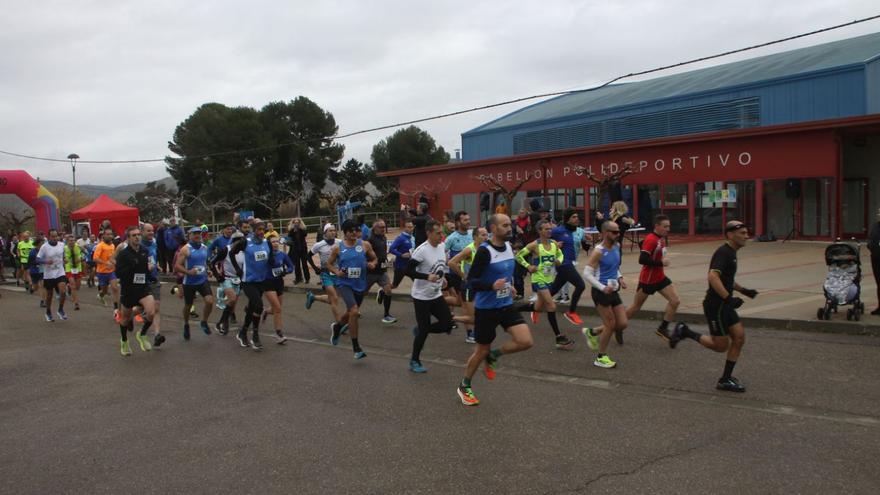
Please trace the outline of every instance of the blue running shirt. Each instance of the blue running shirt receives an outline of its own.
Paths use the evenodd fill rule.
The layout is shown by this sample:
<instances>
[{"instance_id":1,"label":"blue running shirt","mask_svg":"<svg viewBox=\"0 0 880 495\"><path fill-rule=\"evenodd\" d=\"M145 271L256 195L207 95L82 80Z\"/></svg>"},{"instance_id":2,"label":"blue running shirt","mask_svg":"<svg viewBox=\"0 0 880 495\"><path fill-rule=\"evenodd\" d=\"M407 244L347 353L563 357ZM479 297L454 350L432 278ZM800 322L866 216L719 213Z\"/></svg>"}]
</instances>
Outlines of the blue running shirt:
<instances>
[{"instance_id":1,"label":"blue running shirt","mask_svg":"<svg viewBox=\"0 0 880 495\"><path fill-rule=\"evenodd\" d=\"M343 241L339 243L339 253L337 263L339 270L343 272L343 276L336 279L335 285L349 287L356 292L363 292L366 288L366 271L367 263L362 239L358 239L354 246L349 246Z\"/></svg>"},{"instance_id":2,"label":"blue running shirt","mask_svg":"<svg viewBox=\"0 0 880 495\"><path fill-rule=\"evenodd\" d=\"M207 280L207 246L201 243L197 247L189 242L189 255L186 260L185 269L196 269L197 275L185 275L183 285L203 285Z\"/></svg>"}]
</instances>

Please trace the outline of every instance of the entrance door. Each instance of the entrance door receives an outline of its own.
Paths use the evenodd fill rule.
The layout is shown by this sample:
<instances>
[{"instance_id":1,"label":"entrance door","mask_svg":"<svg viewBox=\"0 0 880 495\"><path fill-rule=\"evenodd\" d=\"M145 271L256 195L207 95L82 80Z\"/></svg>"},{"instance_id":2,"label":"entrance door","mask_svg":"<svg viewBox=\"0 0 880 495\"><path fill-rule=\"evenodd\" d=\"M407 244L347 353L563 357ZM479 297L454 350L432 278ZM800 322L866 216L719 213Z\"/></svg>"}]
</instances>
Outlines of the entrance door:
<instances>
[{"instance_id":1,"label":"entrance door","mask_svg":"<svg viewBox=\"0 0 880 495\"><path fill-rule=\"evenodd\" d=\"M867 235L868 203L867 190L868 182L866 178L851 178L843 180L843 192L841 200L842 210L842 232L845 237L853 236L859 238L865 238Z\"/></svg>"}]
</instances>

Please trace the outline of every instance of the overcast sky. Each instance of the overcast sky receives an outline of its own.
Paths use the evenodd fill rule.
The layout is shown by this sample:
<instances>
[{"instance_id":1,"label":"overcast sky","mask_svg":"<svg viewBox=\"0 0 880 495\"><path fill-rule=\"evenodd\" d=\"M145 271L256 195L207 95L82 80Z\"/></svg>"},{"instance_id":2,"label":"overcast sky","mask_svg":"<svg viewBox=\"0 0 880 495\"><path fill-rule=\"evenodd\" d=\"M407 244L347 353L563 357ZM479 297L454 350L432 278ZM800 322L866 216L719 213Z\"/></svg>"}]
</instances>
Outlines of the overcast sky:
<instances>
[{"instance_id":1,"label":"overcast sky","mask_svg":"<svg viewBox=\"0 0 880 495\"><path fill-rule=\"evenodd\" d=\"M0 150L62 159L74 151L84 159L103 160L162 158L176 126L204 102L259 108L268 102L307 96L334 115L342 133L544 92L586 87L622 74L750 45L880 13L877 0L723 1L675 1L563 2L549 1L448 2L336 1L308 2L257 1L56 1L16 2L0 0L3 14L0 48ZM129 165L78 165L77 183L116 185L167 177L164 163ZM460 133L519 108L518 104L420 125L452 154L460 145ZM704 64L711 65L879 31L880 20ZM71 181L70 166L0 155L0 169L22 168L43 179ZM383 131L343 140L347 156L368 162L372 146L394 131Z\"/></svg>"}]
</instances>

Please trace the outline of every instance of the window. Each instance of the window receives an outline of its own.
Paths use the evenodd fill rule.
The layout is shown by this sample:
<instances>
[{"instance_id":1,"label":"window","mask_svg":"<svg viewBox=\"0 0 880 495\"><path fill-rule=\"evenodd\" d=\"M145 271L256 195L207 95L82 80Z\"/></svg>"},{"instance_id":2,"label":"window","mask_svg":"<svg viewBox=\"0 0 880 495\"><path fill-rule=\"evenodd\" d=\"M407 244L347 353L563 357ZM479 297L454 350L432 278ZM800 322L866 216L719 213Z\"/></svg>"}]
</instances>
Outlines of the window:
<instances>
[{"instance_id":1,"label":"window","mask_svg":"<svg viewBox=\"0 0 880 495\"><path fill-rule=\"evenodd\" d=\"M663 188L664 207L688 207L688 184L675 184L673 185L664 185Z\"/></svg>"}]
</instances>

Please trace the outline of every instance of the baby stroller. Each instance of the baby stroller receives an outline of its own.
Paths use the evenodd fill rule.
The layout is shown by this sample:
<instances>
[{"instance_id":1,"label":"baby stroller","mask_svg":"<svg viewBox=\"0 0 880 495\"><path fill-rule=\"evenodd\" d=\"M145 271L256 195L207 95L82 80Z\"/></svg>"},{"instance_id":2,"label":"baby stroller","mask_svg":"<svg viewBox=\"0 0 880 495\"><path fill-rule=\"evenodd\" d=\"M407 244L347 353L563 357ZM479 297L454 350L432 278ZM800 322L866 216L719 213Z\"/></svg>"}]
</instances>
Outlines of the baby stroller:
<instances>
[{"instance_id":1,"label":"baby stroller","mask_svg":"<svg viewBox=\"0 0 880 495\"><path fill-rule=\"evenodd\" d=\"M823 286L825 305L817 309L817 320L829 320L832 312L836 313L839 306L852 305L847 311L846 318L851 321L859 321L865 309L864 304L860 299L861 266L860 253L860 244L853 245L839 240L826 247L825 254L825 261L828 271Z\"/></svg>"}]
</instances>

